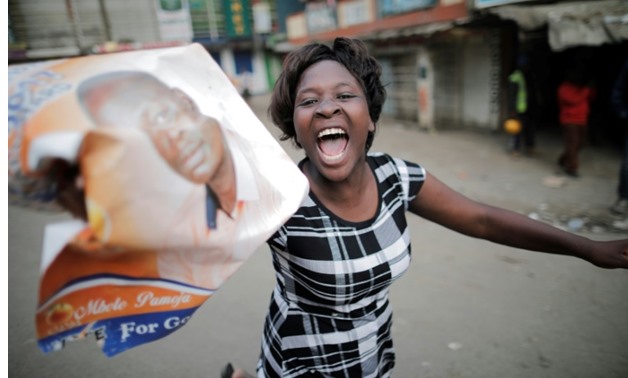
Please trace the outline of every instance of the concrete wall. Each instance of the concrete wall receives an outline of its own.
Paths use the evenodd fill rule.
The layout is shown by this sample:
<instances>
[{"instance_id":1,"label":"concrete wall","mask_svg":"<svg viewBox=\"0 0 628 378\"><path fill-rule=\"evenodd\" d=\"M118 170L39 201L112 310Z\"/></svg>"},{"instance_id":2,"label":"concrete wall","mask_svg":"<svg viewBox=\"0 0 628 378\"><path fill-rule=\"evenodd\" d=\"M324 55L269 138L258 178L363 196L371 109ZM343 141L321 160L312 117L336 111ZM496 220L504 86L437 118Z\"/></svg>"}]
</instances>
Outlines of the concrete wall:
<instances>
[{"instance_id":1,"label":"concrete wall","mask_svg":"<svg viewBox=\"0 0 628 378\"><path fill-rule=\"evenodd\" d=\"M485 37L481 35L473 35L466 39L462 53L462 81L461 92L462 100L461 104L462 118L462 123L465 128L474 128L493 129L496 120L492 105L494 85L493 80L493 71L498 68L495 68L491 53L491 44L487 42Z\"/></svg>"}]
</instances>

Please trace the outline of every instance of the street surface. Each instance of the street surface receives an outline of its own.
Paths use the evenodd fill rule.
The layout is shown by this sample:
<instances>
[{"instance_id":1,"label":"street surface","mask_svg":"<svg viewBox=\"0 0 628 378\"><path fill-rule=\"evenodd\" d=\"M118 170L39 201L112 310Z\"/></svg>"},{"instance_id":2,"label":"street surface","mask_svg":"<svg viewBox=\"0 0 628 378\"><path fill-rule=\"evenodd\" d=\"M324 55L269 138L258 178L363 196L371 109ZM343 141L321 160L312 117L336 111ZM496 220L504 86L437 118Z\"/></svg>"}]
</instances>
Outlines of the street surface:
<instances>
[{"instance_id":1,"label":"street surface","mask_svg":"<svg viewBox=\"0 0 628 378\"><path fill-rule=\"evenodd\" d=\"M451 378L628 378L628 271L604 271L576 258L538 254L504 247L460 235L411 215L409 220L413 241L413 262L407 274L392 286L393 335L398 358L394 377ZM92 339L70 343L64 350L44 356L37 347L34 324L40 254L44 224L67 217L8 206L9 277L8 330L8 376L34 378L113 377L219 377L220 369L228 360L253 372L257 358L265 311L274 282L269 249L265 245L210 299L200 308L184 328L165 338L136 348L110 359L105 357ZM577 232L595 239L606 240L628 237L628 232L611 226L619 218L611 216L607 210L614 200L620 152L606 146L589 146L582 154L581 179L566 179L554 176L561 141L558 133L544 132L539 135L537 156L513 158L505 153L506 136L496 133L444 130L430 133L387 119L381 121L372 151L382 151L423 164L433 175L471 198L534 216L564 228L573 218L585 223ZM260 118L269 125L265 112L268 96L255 96L249 101ZM281 143L296 161L303 155L288 142Z\"/></svg>"}]
</instances>

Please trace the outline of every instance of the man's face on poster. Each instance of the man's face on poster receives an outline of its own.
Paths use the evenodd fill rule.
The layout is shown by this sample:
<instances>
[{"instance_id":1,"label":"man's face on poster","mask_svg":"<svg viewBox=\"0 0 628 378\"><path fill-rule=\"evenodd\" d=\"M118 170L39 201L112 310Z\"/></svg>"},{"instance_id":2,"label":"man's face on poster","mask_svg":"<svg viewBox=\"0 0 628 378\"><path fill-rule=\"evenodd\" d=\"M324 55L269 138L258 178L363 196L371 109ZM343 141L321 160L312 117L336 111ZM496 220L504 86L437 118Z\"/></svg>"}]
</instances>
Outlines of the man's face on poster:
<instances>
[{"instance_id":1,"label":"man's face on poster","mask_svg":"<svg viewBox=\"0 0 628 378\"><path fill-rule=\"evenodd\" d=\"M139 127L147 132L159 153L174 170L187 179L198 184L207 183L216 173L225 158L226 149L221 129L217 121L200 113L192 99L180 90L170 88L151 76L140 73L134 73L122 78L112 78L99 84L101 90L92 88L89 96L83 99L90 114L97 123L115 127Z\"/></svg>"},{"instance_id":2,"label":"man's face on poster","mask_svg":"<svg viewBox=\"0 0 628 378\"><path fill-rule=\"evenodd\" d=\"M143 103L139 122L142 128L147 131L158 151L170 166L190 181L200 184L206 183L212 178L223 158L224 151L224 141L219 124L215 120L201 114L188 96L176 89L166 89L160 97Z\"/></svg>"}]
</instances>

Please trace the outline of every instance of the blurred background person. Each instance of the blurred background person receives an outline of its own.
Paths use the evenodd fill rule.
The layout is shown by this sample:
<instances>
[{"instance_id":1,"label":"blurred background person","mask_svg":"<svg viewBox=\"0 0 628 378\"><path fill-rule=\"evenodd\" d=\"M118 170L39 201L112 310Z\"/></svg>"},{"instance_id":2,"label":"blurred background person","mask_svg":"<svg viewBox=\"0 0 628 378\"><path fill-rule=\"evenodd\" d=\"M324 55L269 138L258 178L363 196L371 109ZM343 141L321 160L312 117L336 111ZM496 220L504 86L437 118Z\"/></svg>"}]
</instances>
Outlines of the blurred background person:
<instances>
[{"instance_id":1,"label":"blurred background person","mask_svg":"<svg viewBox=\"0 0 628 378\"><path fill-rule=\"evenodd\" d=\"M527 76L528 70L528 59L526 55L519 55L516 66L512 73L508 77L509 84L508 91L508 118L519 120L521 127L521 131L512 135L509 140L508 151L514 154L524 153L526 155L530 155L534 152L535 144L535 127L529 115L530 107L529 101L528 80Z\"/></svg>"},{"instance_id":2,"label":"blurred background person","mask_svg":"<svg viewBox=\"0 0 628 378\"><path fill-rule=\"evenodd\" d=\"M557 96L559 112L559 120L562 130L564 146L563 151L559 157L558 162L564 173L572 177L579 177L578 169L580 165L579 154L586 141L588 133L588 123L591 101L594 96L594 90L588 76L587 67L582 61L576 60L571 68L567 70L564 80L560 83L557 92Z\"/></svg>"}]
</instances>

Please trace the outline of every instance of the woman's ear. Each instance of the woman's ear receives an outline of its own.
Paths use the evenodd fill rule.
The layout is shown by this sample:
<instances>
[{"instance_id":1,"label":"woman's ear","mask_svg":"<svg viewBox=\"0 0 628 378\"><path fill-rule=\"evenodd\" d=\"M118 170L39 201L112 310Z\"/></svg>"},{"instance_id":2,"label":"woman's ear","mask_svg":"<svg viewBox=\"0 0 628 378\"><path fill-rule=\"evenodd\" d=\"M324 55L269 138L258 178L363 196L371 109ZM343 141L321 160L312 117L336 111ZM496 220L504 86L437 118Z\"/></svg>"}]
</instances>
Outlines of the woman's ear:
<instances>
[{"instance_id":1,"label":"woman's ear","mask_svg":"<svg viewBox=\"0 0 628 378\"><path fill-rule=\"evenodd\" d=\"M372 121L371 120L369 126L368 131L369 131L374 133L376 129L376 126L374 122Z\"/></svg>"}]
</instances>

